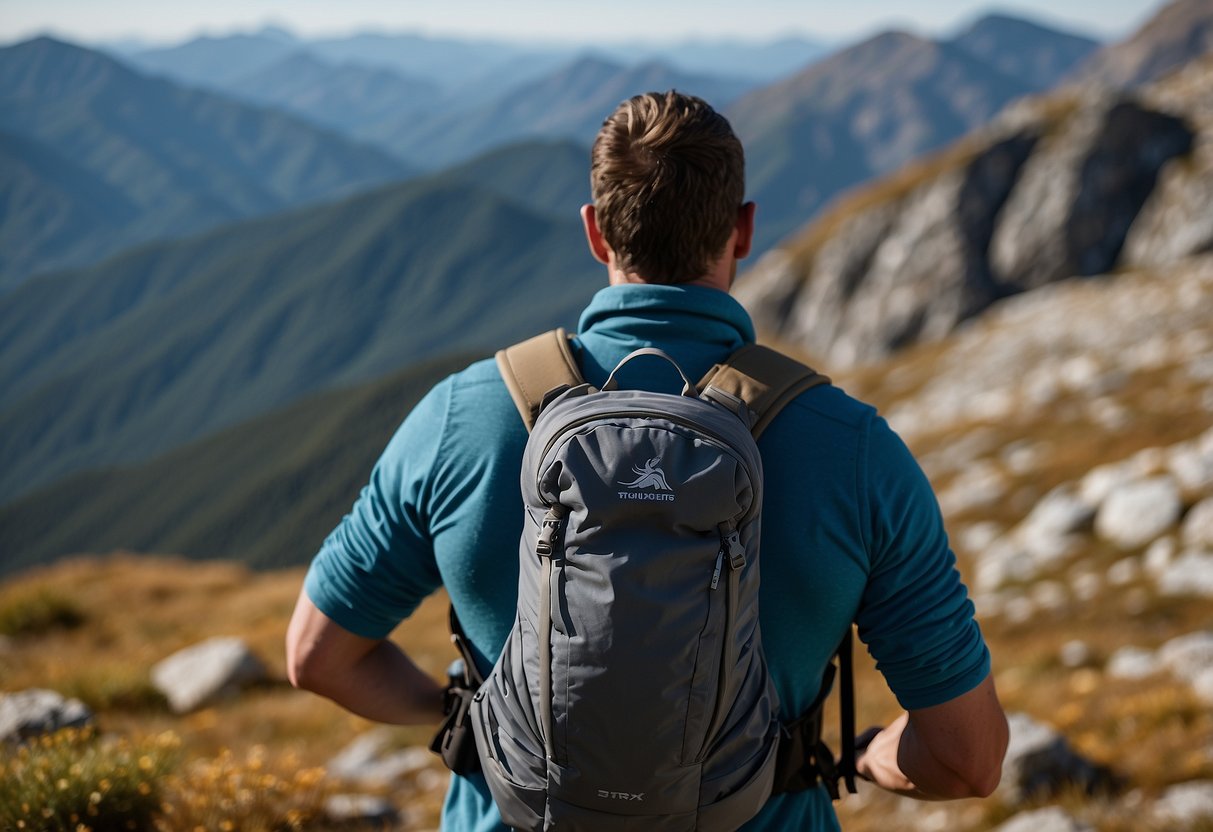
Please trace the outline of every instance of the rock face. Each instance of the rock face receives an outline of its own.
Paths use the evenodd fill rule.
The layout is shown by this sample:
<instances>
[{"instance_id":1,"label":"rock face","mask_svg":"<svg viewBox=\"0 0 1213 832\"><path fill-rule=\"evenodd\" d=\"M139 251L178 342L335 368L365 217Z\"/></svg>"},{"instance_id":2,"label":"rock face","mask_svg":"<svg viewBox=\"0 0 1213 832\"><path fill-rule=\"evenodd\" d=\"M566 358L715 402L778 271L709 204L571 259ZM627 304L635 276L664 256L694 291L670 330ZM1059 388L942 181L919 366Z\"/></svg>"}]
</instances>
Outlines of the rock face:
<instances>
[{"instance_id":1,"label":"rock face","mask_svg":"<svg viewBox=\"0 0 1213 832\"><path fill-rule=\"evenodd\" d=\"M1136 85L1156 80L1199 55L1213 51L1213 7L1205 0L1173 0L1128 40L1101 49L1080 66L1076 76L1079 80L1098 85L1120 87Z\"/></svg>"},{"instance_id":2,"label":"rock face","mask_svg":"<svg viewBox=\"0 0 1213 832\"><path fill-rule=\"evenodd\" d=\"M1012 105L987 128L940 155L871 185L841 201L781 249L768 254L737 282L736 294L762 329L802 347L829 368L842 369L875 361L911 343L937 341L1003 298L1076 276L1099 276L1125 264L1165 265L1206 250L1213 241L1213 212L1207 211L1213 187L1213 122L1207 101L1213 98L1212 58L1133 96L1122 93L1080 94L1071 90Z\"/></svg>"},{"instance_id":3,"label":"rock face","mask_svg":"<svg viewBox=\"0 0 1213 832\"><path fill-rule=\"evenodd\" d=\"M1093 832L1093 827L1077 820L1058 807L1049 807L1019 814L996 828L993 832Z\"/></svg>"},{"instance_id":4,"label":"rock face","mask_svg":"<svg viewBox=\"0 0 1213 832\"><path fill-rule=\"evenodd\" d=\"M1069 788L1076 788L1088 794L1115 792L1119 786L1117 778L1105 767L1097 765L1073 751L1063 737L1051 728L1022 713L1009 714L1010 741L1004 763L1002 781L998 790L1005 801L1017 805L1031 799L1054 797Z\"/></svg>"},{"instance_id":5,"label":"rock face","mask_svg":"<svg viewBox=\"0 0 1213 832\"><path fill-rule=\"evenodd\" d=\"M1124 484L1111 492L1100 508L1095 521L1096 532L1105 539L1125 549L1139 547L1152 541L1176 522L1182 509L1179 491L1171 477L1154 477Z\"/></svg>"},{"instance_id":6,"label":"rock face","mask_svg":"<svg viewBox=\"0 0 1213 832\"><path fill-rule=\"evenodd\" d=\"M175 713L187 713L267 678L266 668L240 638L214 638L177 652L155 665L151 672L153 684L164 694Z\"/></svg>"},{"instance_id":7,"label":"rock face","mask_svg":"<svg viewBox=\"0 0 1213 832\"><path fill-rule=\"evenodd\" d=\"M83 727L92 721L93 715L87 706L78 700L66 698L54 691L45 689L29 689L24 691L0 696L0 743L16 742L69 727Z\"/></svg>"},{"instance_id":8,"label":"rock face","mask_svg":"<svg viewBox=\"0 0 1213 832\"><path fill-rule=\"evenodd\" d=\"M1213 820L1213 781L1198 781L1173 786L1167 790L1154 807L1154 815L1160 821L1175 824L1179 828L1188 828L1189 824Z\"/></svg>"}]
</instances>

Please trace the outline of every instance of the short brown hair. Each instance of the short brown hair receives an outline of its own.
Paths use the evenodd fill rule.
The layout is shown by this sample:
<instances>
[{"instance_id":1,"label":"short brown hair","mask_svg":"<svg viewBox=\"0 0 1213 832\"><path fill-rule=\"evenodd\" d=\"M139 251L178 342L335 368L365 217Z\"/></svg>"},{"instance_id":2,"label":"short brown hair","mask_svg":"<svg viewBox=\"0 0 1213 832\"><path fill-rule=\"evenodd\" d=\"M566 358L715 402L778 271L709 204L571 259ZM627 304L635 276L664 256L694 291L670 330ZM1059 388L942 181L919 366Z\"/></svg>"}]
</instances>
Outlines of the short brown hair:
<instances>
[{"instance_id":1,"label":"short brown hair","mask_svg":"<svg viewBox=\"0 0 1213 832\"><path fill-rule=\"evenodd\" d=\"M621 103L599 131L591 153L591 187L598 227L624 273L637 275L647 282L669 284L699 279L721 255L736 222L744 197L744 152L728 121L700 98L671 91L641 94Z\"/></svg>"}]
</instances>

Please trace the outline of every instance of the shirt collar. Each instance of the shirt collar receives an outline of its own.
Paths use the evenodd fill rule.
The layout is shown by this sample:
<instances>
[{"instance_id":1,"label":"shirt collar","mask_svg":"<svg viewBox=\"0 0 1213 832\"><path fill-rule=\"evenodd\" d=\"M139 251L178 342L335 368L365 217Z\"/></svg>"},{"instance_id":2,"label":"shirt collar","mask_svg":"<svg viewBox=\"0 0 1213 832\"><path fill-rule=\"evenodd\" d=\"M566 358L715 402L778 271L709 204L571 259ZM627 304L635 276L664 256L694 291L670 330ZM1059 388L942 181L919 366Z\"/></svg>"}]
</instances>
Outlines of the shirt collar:
<instances>
[{"instance_id":1,"label":"shirt collar","mask_svg":"<svg viewBox=\"0 0 1213 832\"><path fill-rule=\"evenodd\" d=\"M726 292L708 287L685 285L625 284L606 287L597 292L580 317L579 334L607 334L612 330L626 326L630 336L655 341L675 335L693 335L704 340L738 346L756 341L754 327L749 315L739 302Z\"/></svg>"}]
</instances>

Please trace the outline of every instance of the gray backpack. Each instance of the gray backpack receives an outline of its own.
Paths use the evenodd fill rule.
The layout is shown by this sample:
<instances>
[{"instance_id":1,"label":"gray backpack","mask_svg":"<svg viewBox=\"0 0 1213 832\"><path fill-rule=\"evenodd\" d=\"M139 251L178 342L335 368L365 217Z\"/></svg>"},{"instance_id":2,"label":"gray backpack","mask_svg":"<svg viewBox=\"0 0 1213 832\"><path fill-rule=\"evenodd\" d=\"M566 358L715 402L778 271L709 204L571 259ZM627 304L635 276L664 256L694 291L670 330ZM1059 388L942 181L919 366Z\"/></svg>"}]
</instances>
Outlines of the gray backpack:
<instances>
[{"instance_id":1,"label":"gray backpack","mask_svg":"<svg viewBox=\"0 0 1213 832\"><path fill-rule=\"evenodd\" d=\"M521 537L517 619L495 666L472 700L470 718L481 766L504 823L521 830L734 830L758 812L772 792L781 732L778 704L762 651L758 620L759 548L763 474L755 437L784 402L828 379L769 350L750 346L749 361L739 353L697 386L685 377L681 396L617 388L615 372L641 355L673 360L655 349L637 350L622 361L600 391L582 382L563 332L555 331L497 354L499 367L531 432L523 462L524 529ZM762 400L758 422L747 398Z\"/></svg>"}]
</instances>

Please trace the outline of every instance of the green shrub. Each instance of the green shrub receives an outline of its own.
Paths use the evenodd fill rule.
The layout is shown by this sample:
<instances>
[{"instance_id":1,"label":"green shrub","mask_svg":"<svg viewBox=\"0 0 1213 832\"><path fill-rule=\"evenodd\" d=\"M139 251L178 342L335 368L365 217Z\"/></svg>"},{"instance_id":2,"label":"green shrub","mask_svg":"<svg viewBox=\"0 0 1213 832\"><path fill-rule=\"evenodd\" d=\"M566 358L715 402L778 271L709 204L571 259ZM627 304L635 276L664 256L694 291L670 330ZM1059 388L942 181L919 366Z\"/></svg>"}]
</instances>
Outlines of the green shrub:
<instances>
[{"instance_id":1,"label":"green shrub","mask_svg":"<svg viewBox=\"0 0 1213 832\"><path fill-rule=\"evenodd\" d=\"M171 733L135 744L125 739L112 740L100 737L93 729L65 729L21 746L0 759L0 830L44 830L48 832L151 832L161 800L159 781L176 764L178 741Z\"/></svg>"},{"instance_id":2,"label":"green shrub","mask_svg":"<svg viewBox=\"0 0 1213 832\"><path fill-rule=\"evenodd\" d=\"M84 614L72 600L46 587L21 588L5 594L0 600L0 635L12 636L35 635L59 628L68 629L80 626L85 620Z\"/></svg>"},{"instance_id":3,"label":"green shrub","mask_svg":"<svg viewBox=\"0 0 1213 832\"><path fill-rule=\"evenodd\" d=\"M58 684L57 688L63 695L81 700L95 712L121 711L150 713L167 711L167 699L152 683L149 674L145 668L117 665L107 665L102 667L84 670Z\"/></svg>"}]
</instances>

